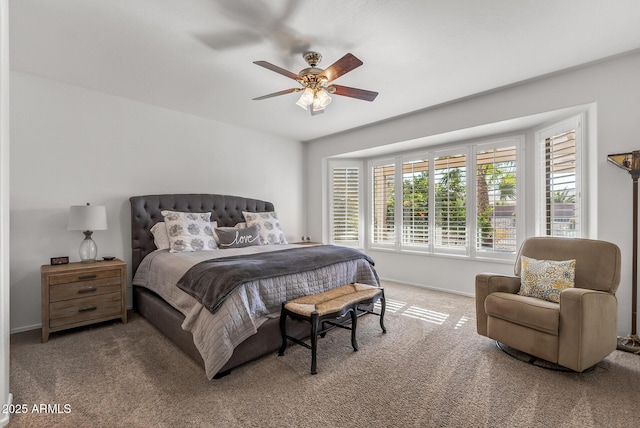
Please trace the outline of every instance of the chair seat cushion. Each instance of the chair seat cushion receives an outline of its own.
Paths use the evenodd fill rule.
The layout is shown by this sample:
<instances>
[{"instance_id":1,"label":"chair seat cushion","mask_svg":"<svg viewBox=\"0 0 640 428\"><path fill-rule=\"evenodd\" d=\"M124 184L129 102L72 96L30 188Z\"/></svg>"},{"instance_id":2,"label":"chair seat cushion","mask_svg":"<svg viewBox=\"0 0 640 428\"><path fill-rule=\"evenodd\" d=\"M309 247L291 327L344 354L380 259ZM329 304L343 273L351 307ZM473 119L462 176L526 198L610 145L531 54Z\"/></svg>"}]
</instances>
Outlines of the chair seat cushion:
<instances>
[{"instance_id":1,"label":"chair seat cushion","mask_svg":"<svg viewBox=\"0 0 640 428\"><path fill-rule=\"evenodd\" d=\"M510 322L557 336L559 328L559 318L560 308L559 304L531 297L522 296L515 294L500 292L490 293L485 300L485 310L488 316L499 318Z\"/></svg>"}]
</instances>

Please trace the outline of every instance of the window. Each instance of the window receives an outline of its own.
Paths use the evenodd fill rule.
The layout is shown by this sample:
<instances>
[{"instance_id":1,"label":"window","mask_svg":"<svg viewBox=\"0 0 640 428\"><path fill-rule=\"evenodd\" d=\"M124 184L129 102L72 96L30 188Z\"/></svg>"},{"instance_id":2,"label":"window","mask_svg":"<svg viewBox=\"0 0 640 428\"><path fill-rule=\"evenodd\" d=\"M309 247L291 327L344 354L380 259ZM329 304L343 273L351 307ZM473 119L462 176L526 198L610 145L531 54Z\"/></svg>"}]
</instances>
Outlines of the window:
<instances>
[{"instance_id":1,"label":"window","mask_svg":"<svg viewBox=\"0 0 640 428\"><path fill-rule=\"evenodd\" d=\"M434 185L435 247L441 249L466 249L467 243L467 219L466 212L467 190L467 177L466 154L454 154L450 155L439 156L434 159Z\"/></svg>"},{"instance_id":2,"label":"window","mask_svg":"<svg viewBox=\"0 0 640 428\"><path fill-rule=\"evenodd\" d=\"M372 238L372 242L376 244L386 244L390 245L395 244L395 184L395 160L383 161L373 165L372 172L372 217L373 223Z\"/></svg>"},{"instance_id":3,"label":"window","mask_svg":"<svg viewBox=\"0 0 640 428\"><path fill-rule=\"evenodd\" d=\"M538 166L539 173L537 197L538 211L536 226L538 235L562 237L583 237L583 221L581 197L581 181L582 177L580 165L581 133L581 117L576 117L567 121L552 126L537 133L538 147Z\"/></svg>"},{"instance_id":4,"label":"window","mask_svg":"<svg viewBox=\"0 0 640 428\"><path fill-rule=\"evenodd\" d=\"M512 145L515 141L509 141L504 145L485 145L477 148L476 159L476 251L480 252L515 253L517 249L517 227L518 222L517 203L518 198L517 161L518 145Z\"/></svg>"},{"instance_id":5,"label":"window","mask_svg":"<svg viewBox=\"0 0 640 428\"><path fill-rule=\"evenodd\" d=\"M331 239L336 243L359 243L367 248L441 255L512 260L525 236L525 231L535 229L537 235L580 237L587 234L585 198L581 197L582 182L588 177L582 172L588 157L582 151L582 133L583 114L540 130L527 129L533 136L530 152L536 156L530 163L530 193L524 194L525 174L525 135L507 136L479 142L460 143L383 158L367 160L367 172L363 173L364 163L331 168ZM529 201L535 202L535 209L524 204ZM525 214L529 223L526 229Z\"/></svg>"},{"instance_id":6,"label":"window","mask_svg":"<svg viewBox=\"0 0 640 428\"><path fill-rule=\"evenodd\" d=\"M362 241L361 214L361 187L362 169L361 162L335 162L330 164L330 242L336 244L354 246L361 246Z\"/></svg>"},{"instance_id":7,"label":"window","mask_svg":"<svg viewBox=\"0 0 640 428\"><path fill-rule=\"evenodd\" d=\"M518 163L524 138L520 136L479 144L473 144L451 149L373 161L369 163L371 182L371 231L369 235L369 245L373 248L382 248L438 254L448 254L500 258L512 258L517 250L521 222L517 200L519 194Z\"/></svg>"},{"instance_id":8,"label":"window","mask_svg":"<svg viewBox=\"0 0 640 428\"><path fill-rule=\"evenodd\" d=\"M429 246L429 161L424 157L419 157L418 159L403 161L402 168L402 247L408 247L413 246L425 248Z\"/></svg>"}]
</instances>

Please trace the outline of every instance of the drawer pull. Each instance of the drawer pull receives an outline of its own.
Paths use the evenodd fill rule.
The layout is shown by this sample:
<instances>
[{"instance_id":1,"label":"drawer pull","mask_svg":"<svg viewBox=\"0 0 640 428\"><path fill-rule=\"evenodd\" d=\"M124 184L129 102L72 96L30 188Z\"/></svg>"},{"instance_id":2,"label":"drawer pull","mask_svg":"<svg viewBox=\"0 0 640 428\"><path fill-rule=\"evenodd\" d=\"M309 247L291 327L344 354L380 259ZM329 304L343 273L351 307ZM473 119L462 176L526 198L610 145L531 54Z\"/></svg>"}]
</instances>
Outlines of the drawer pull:
<instances>
[{"instance_id":1,"label":"drawer pull","mask_svg":"<svg viewBox=\"0 0 640 428\"><path fill-rule=\"evenodd\" d=\"M79 312L87 312L92 311L97 309L97 306L89 306L91 307L81 308L77 311Z\"/></svg>"},{"instance_id":2,"label":"drawer pull","mask_svg":"<svg viewBox=\"0 0 640 428\"><path fill-rule=\"evenodd\" d=\"M97 277L97 276L98 275L95 274L91 275L79 276L79 278L80 280L93 279Z\"/></svg>"},{"instance_id":3,"label":"drawer pull","mask_svg":"<svg viewBox=\"0 0 640 428\"><path fill-rule=\"evenodd\" d=\"M78 293L84 293L95 292L97 289L97 287L88 287L86 288L80 289L79 288Z\"/></svg>"}]
</instances>

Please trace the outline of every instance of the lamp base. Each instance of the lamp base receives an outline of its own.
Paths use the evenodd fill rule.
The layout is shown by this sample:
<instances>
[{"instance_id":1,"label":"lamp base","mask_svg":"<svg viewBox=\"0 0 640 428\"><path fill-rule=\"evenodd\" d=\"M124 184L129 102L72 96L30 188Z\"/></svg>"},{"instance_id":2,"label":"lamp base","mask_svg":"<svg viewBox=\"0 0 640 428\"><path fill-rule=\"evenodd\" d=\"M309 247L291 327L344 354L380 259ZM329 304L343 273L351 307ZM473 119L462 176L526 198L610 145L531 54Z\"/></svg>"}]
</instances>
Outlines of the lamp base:
<instances>
[{"instance_id":1,"label":"lamp base","mask_svg":"<svg viewBox=\"0 0 640 428\"><path fill-rule=\"evenodd\" d=\"M79 252L80 258L82 263L92 263L96 261L97 251L97 246L91 237L93 232L91 231L83 231L85 237L81 243L79 248Z\"/></svg>"},{"instance_id":2,"label":"lamp base","mask_svg":"<svg viewBox=\"0 0 640 428\"><path fill-rule=\"evenodd\" d=\"M625 337L618 337L617 342L617 350L628 352L640 355L640 338L636 335L629 335Z\"/></svg>"}]
</instances>

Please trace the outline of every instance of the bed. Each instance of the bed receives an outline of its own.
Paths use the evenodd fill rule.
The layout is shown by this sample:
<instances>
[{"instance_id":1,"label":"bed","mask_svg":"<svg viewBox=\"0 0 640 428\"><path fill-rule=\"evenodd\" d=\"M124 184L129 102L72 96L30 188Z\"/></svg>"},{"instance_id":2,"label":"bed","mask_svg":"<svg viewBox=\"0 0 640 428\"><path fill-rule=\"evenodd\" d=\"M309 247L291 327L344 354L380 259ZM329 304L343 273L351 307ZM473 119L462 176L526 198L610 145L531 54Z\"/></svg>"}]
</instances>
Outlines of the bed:
<instances>
[{"instance_id":1,"label":"bed","mask_svg":"<svg viewBox=\"0 0 640 428\"><path fill-rule=\"evenodd\" d=\"M340 260L330 265L279 276L274 278L260 278L248 281L228 296L214 313L210 311L191 295L175 286L176 281L185 277L192 267L210 259L255 257L255 253L269 253L284 257L310 247L293 244L265 245L245 248L212 250L178 254L156 248L151 230L155 224L164 220L161 210L195 213L211 213L210 221L220 227L233 227L245 221L243 212L262 213L275 212L273 203L255 199L217 194L168 194L131 197L131 235L134 309L203 367L208 378L220 377L240 365L277 350L281 343L278 310L282 301L302 295L313 294L350 282L378 285L378 279L370 259ZM308 326L289 320L286 330L300 339L308 335Z\"/></svg>"}]
</instances>

